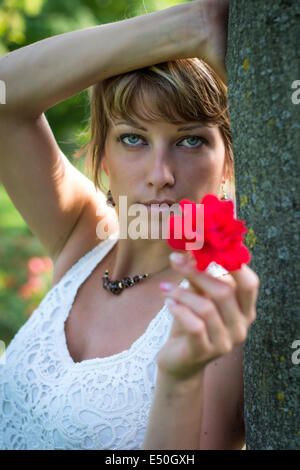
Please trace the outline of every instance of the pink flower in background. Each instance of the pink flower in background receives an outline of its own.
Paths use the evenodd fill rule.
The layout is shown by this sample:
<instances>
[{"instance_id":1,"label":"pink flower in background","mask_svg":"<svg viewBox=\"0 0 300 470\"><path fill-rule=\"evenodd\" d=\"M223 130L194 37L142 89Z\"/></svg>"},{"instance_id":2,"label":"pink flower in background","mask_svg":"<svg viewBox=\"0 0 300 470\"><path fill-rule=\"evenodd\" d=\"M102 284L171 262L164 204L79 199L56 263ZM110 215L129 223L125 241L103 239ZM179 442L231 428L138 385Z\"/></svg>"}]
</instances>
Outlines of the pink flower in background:
<instances>
[{"instance_id":1,"label":"pink flower in background","mask_svg":"<svg viewBox=\"0 0 300 470\"><path fill-rule=\"evenodd\" d=\"M28 279L26 283L21 286L18 291L18 294L24 299L30 298L34 294L43 291L46 287L45 281L41 275L43 273L48 273L52 271L53 267L53 263L50 257L33 257L29 259L27 265L28 275Z\"/></svg>"},{"instance_id":2,"label":"pink flower in background","mask_svg":"<svg viewBox=\"0 0 300 470\"><path fill-rule=\"evenodd\" d=\"M38 292L45 288L45 285L43 281L37 276L31 276L25 284L21 286L18 292L21 298L29 298L33 293Z\"/></svg>"},{"instance_id":3,"label":"pink flower in background","mask_svg":"<svg viewBox=\"0 0 300 470\"><path fill-rule=\"evenodd\" d=\"M41 258L35 257L33 257L29 259L28 264L28 271L29 275L36 275L42 272L44 268L44 264Z\"/></svg>"},{"instance_id":4,"label":"pink flower in background","mask_svg":"<svg viewBox=\"0 0 300 470\"><path fill-rule=\"evenodd\" d=\"M42 272L48 272L52 270L53 268L53 264L51 258L47 257L41 258L37 257L33 257L29 259L28 264L28 272L29 276L34 276L39 274Z\"/></svg>"},{"instance_id":5,"label":"pink flower in background","mask_svg":"<svg viewBox=\"0 0 300 470\"><path fill-rule=\"evenodd\" d=\"M50 272L53 268L53 263L51 258L49 257L45 257L43 258L42 258L44 265L44 272Z\"/></svg>"}]
</instances>

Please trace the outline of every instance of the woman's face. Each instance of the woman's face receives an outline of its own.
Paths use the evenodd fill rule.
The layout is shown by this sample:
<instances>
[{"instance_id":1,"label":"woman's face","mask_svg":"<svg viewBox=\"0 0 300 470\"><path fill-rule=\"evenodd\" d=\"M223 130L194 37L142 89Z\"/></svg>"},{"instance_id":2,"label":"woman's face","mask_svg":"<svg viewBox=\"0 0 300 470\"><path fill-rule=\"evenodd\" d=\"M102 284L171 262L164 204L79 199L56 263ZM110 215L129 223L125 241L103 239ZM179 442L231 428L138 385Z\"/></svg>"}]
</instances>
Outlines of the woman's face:
<instances>
[{"instance_id":1,"label":"woman's face","mask_svg":"<svg viewBox=\"0 0 300 470\"><path fill-rule=\"evenodd\" d=\"M137 120L134 126L122 119L114 121L109 130L107 137L104 156L101 164L109 179L110 188L114 199L118 207L119 196L127 196L127 206L136 203L144 203L150 200L162 200L167 199L177 203L184 198L191 200L198 203L206 193L212 193L219 197L220 186L224 176L225 152L224 142L219 127L208 127L196 122L177 125L166 122Z\"/></svg>"}]
</instances>

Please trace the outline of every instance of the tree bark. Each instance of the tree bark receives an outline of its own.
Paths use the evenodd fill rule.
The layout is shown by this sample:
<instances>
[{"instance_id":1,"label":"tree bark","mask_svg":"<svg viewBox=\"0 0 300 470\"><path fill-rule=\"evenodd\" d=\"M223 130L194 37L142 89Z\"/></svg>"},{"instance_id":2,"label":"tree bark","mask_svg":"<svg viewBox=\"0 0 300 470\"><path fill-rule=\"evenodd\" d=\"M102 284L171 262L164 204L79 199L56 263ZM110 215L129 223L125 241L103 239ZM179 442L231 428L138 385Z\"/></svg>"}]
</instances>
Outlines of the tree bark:
<instances>
[{"instance_id":1,"label":"tree bark","mask_svg":"<svg viewBox=\"0 0 300 470\"><path fill-rule=\"evenodd\" d=\"M244 361L246 449L300 449L300 336L299 281L299 156L300 152L299 129L300 94L296 87L300 87L299 56L300 47L299 40L300 2L296 0L230 0L230 6L226 63L228 78L229 103L235 163L237 218L245 220L248 230L244 240L251 252L252 260L249 266L259 275L261 283L257 305L257 319L251 326L244 347Z\"/></svg>"}]
</instances>

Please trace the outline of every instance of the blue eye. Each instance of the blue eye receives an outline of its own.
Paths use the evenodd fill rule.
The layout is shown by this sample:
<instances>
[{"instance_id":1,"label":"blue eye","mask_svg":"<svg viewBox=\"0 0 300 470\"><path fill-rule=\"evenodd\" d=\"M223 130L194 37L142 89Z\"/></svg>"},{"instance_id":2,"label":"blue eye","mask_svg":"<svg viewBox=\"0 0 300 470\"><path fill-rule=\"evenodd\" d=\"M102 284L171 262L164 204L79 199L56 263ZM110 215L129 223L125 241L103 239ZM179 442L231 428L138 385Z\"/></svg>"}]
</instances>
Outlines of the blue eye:
<instances>
[{"instance_id":1,"label":"blue eye","mask_svg":"<svg viewBox=\"0 0 300 470\"><path fill-rule=\"evenodd\" d=\"M203 138L198 136L190 136L183 138L181 141L181 142L185 140L193 140L195 144L196 143L198 142L201 141L201 145L193 145L190 147L187 148L199 148L202 144L206 142L207 141ZM196 142L195 141L196 139Z\"/></svg>"},{"instance_id":2,"label":"blue eye","mask_svg":"<svg viewBox=\"0 0 300 470\"><path fill-rule=\"evenodd\" d=\"M136 146L137 140L142 139L141 137L135 134L122 134L117 140L117 141L121 141L124 145L129 146ZM134 137L134 142L131 141L131 143L127 143L122 139L128 138L132 139L130 138Z\"/></svg>"},{"instance_id":3,"label":"blue eye","mask_svg":"<svg viewBox=\"0 0 300 470\"><path fill-rule=\"evenodd\" d=\"M142 137L136 134L130 133L126 133L128 134L123 134L118 138L117 139L118 142L120 142L129 147L136 147L138 143L139 140L145 141ZM190 140L192 141L192 145L190 146L185 147L187 148L199 148L203 145L201 144L207 143L207 140L202 137L198 136L188 136L183 138L180 142L184 141L185 140ZM123 140L127 138L132 142L127 143ZM193 141L196 144L199 143L200 140L200 145L193 145ZM141 144L144 145L148 145L146 144Z\"/></svg>"}]
</instances>

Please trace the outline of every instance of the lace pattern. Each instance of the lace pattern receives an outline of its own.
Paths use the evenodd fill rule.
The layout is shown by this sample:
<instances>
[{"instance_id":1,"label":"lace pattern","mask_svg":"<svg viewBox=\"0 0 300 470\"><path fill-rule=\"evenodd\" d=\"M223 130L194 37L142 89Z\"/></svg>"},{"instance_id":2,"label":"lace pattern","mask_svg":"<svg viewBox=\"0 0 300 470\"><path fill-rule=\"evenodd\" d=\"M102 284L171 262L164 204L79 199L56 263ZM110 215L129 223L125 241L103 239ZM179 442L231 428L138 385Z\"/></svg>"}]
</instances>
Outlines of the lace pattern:
<instances>
[{"instance_id":1,"label":"lace pattern","mask_svg":"<svg viewBox=\"0 0 300 470\"><path fill-rule=\"evenodd\" d=\"M138 449L142 446L154 391L157 371L156 358L158 353L168 337L172 323L172 316L165 304L149 324L145 332L126 350L108 357L91 359L76 363L70 355L67 347L64 325L72 306L78 289L117 241L119 232L116 232L77 261L63 277L47 294L38 307L16 334L6 350L6 363L0 365L0 449L48 450L61 449L67 450ZM207 271L216 277L227 272L212 262ZM189 283L185 278L180 285L186 288Z\"/></svg>"}]
</instances>

